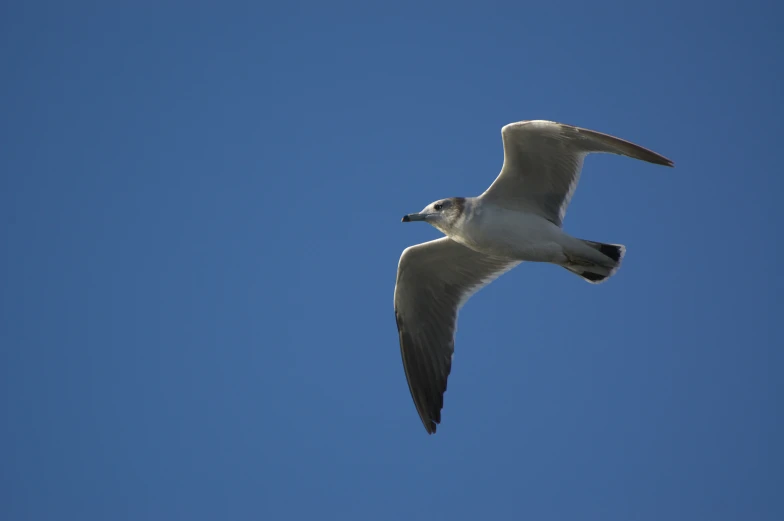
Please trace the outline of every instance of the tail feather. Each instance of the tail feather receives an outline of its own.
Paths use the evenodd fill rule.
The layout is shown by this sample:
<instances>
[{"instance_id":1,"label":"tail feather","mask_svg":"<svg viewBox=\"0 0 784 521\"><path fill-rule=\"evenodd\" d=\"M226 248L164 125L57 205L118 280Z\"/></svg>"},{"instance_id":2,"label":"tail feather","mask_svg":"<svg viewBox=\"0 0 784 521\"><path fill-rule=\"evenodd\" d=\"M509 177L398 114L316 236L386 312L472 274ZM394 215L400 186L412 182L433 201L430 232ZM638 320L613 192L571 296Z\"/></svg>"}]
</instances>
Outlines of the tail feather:
<instances>
[{"instance_id":1,"label":"tail feather","mask_svg":"<svg viewBox=\"0 0 784 521\"><path fill-rule=\"evenodd\" d=\"M606 280L616 273L620 266L626 251L625 245L602 243L585 240L581 241L599 252L612 261L604 264L570 265L564 266L567 270L581 277L590 283L594 284L598 284Z\"/></svg>"}]
</instances>

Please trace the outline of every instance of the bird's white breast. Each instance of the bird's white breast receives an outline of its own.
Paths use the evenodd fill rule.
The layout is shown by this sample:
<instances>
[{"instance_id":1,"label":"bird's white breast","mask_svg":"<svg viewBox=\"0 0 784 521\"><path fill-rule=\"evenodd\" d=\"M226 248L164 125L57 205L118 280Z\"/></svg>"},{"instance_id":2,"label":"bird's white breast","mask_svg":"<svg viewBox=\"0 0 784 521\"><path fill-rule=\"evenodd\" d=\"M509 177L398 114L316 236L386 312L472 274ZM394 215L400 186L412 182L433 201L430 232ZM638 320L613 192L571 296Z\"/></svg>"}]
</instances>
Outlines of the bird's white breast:
<instances>
[{"instance_id":1,"label":"bird's white breast","mask_svg":"<svg viewBox=\"0 0 784 521\"><path fill-rule=\"evenodd\" d=\"M456 223L450 235L452 239L474 250L491 255L534 261L549 261L561 252L561 239L564 235L559 227L541 216L535 214L507 209L483 201L473 200Z\"/></svg>"}]
</instances>

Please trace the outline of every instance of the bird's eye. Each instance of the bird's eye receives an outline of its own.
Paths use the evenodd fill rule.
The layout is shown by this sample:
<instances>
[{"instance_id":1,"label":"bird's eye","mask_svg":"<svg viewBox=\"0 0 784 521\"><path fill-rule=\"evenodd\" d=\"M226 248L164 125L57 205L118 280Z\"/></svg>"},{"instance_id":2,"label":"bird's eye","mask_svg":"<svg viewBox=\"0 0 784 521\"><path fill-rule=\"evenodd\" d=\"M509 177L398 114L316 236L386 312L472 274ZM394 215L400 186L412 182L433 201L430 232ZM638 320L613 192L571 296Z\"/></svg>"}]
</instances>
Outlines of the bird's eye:
<instances>
[{"instance_id":1,"label":"bird's eye","mask_svg":"<svg viewBox=\"0 0 784 521\"><path fill-rule=\"evenodd\" d=\"M443 205L439 203L439 204L434 205L434 209L437 211L439 211L441 210Z\"/></svg>"}]
</instances>

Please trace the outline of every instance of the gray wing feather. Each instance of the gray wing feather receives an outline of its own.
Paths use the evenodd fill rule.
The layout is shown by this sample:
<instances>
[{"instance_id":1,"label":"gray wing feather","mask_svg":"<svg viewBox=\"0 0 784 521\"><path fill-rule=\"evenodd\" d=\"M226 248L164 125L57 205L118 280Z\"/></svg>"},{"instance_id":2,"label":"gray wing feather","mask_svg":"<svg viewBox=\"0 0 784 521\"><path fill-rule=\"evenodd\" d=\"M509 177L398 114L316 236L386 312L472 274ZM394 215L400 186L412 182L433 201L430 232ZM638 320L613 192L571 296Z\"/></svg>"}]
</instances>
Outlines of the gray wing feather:
<instances>
[{"instance_id":1,"label":"gray wing feather","mask_svg":"<svg viewBox=\"0 0 784 521\"><path fill-rule=\"evenodd\" d=\"M394 303L402 360L410 392L420 417L428 433L435 433L437 424L441 422L441 411L451 365L458 312L464 303L476 292L502 274L520 263L488 256L476 252L445 237L407 248L402 254L399 263L394 298Z\"/></svg>"},{"instance_id":2,"label":"gray wing feather","mask_svg":"<svg viewBox=\"0 0 784 521\"><path fill-rule=\"evenodd\" d=\"M660 165L673 166L673 162L665 157L635 144L613 136L582 128L549 121L536 120L508 124L501 129L504 149L504 164L498 177L481 197L503 206L535 213L544 217L558 225L562 225L566 210L577 185L585 156L591 153L609 153L622 155Z\"/></svg>"}]
</instances>

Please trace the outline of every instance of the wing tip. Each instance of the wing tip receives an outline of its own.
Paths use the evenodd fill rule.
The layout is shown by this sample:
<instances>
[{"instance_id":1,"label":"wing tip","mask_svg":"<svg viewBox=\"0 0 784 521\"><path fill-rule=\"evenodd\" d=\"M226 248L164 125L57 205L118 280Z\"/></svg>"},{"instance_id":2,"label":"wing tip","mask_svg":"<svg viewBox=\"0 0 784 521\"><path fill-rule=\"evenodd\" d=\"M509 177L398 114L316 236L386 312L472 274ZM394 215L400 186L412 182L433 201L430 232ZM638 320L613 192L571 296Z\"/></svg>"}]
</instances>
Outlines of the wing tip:
<instances>
[{"instance_id":1,"label":"wing tip","mask_svg":"<svg viewBox=\"0 0 784 521\"><path fill-rule=\"evenodd\" d=\"M421 415L421 419L424 427L428 435L432 435L436 433L437 427L438 422L428 417Z\"/></svg>"},{"instance_id":2,"label":"wing tip","mask_svg":"<svg viewBox=\"0 0 784 521\"><path fill-rule=\"evenodd\" d=\"M646 158L640 158L647 161L651 163L667 167L674 168L674 161L671 160L654 152L650 152L655 156Z\"/></svg>"},{"instance_id":3,"label":"wing tip","mask_svg":"<svg viewBox=\"0 0 784 521\"><path fill-rule=\"evenodd\" d=\"M415 397L415 404L419 415L425 429L429 436L437 432L437 427L441 420L441 416L440 412L443 407L443 402L442 402L434 407L430 406L430 411L427 410L429 404L417 402Z\"/></svg>"}]
</instances>

